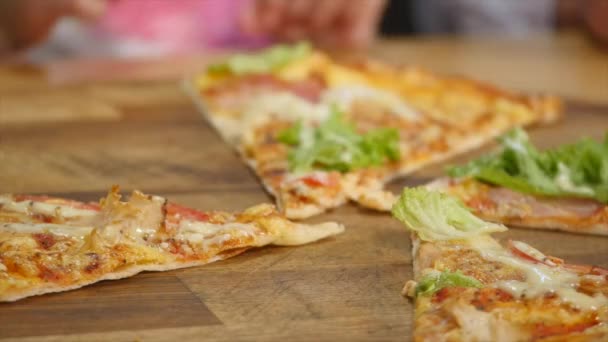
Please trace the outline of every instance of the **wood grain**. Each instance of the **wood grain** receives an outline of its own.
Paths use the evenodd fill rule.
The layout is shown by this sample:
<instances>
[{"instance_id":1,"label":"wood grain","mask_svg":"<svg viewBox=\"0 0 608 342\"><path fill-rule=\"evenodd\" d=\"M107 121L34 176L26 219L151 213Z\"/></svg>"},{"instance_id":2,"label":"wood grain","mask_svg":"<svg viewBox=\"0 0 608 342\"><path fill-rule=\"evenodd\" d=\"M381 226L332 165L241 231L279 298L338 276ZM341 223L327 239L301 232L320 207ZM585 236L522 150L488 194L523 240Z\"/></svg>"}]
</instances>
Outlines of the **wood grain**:
<instances>
[{"instance_id":1,"label":"wood grain","mask_svg":"<svg viewBox=\"0 0 608 342\"><path fill-rule=\"evenodd\" d=\"M0 330L0 338L28 336L54 335L138 329L152 329L176 327L216 325L221 323L198 297L178 278L168 273L162 274L147 273L120 281L107 281L95 284L72 293L60 293L28 298L16 304L3 305L0 315L0 321L5 328Z\"/></svg>"},{"instance_id":2,"label":"wood grain","mask_svg":"<svg viewBox=\"0 0 608 342\"><path fill-rule=\"evenodd\" d=\"M400 296L401 285L412 275L409 237L405 230L388 216L348 205L311 221L338 220L347 225L346 233L329 240L296 248L268 248L249 251L232 259L200 267L162 273L144 273L129 279L105 282L75 291L27 299L16 303L0 304L0 338L21 341L108 341L272 340L276 341L407 340L411 332L412 304ZM95 200L103 196L112 184L121 184L125 193L134 188L166 196L179 203L202 209L239 210L270 199L252 174L204 121L180 89L177 80L122 81L117 83L79 80L80 84L53 85L46 81L40 69L12 67L0 70L0 103L7 100L15 110L0 112L0 116L12 117L0 123L0 192L46 193L83 200ZM430 62L441 70L456 69L502 83L514 81L513 86L558 88L547 68L541 81L532 74L518 74L518 70L536 66L515 58L526 54L530 44L506 44L461 42L448 40L389 42L377 48L373 53L394 60L407 55L426 56L459 54L460 63L435 59ZM600 138L608 128L608 108L589 97L581 97L570 106L565 120L558 124L531 130L533 141L544 147L575 140L583 135ZM608 238L513 229L499 237L521 239L548 253L579 263L590 263L608 266ZM567 56L577 56L570 49L578 43L566 40L551 46L536 47L535 57L561 66L563 56L544 55L543 51L562 51ZM403 186L423 183L440 174L444 165L435 165L390 185L396 192ZM489 44L514 57L497 72L487 71L493 63L481 57ZM45 97L54 97L53 108L75 113L64 121L45 120ZM596 96L606 90L600 81L581 82L572 87L573 95L590 91ZM113 120L87 114L98 105L118 114ZM583 69L590 47L582 48L585 52L570 62ZM450 162L463 161L486 150L489 146ZM78 103L97 104L89 108L75 109ZM600 62L595 58L595 67L601 77ZM29 120L14 119L18 115L27 115Z\"/></svg>"}]
</instances>

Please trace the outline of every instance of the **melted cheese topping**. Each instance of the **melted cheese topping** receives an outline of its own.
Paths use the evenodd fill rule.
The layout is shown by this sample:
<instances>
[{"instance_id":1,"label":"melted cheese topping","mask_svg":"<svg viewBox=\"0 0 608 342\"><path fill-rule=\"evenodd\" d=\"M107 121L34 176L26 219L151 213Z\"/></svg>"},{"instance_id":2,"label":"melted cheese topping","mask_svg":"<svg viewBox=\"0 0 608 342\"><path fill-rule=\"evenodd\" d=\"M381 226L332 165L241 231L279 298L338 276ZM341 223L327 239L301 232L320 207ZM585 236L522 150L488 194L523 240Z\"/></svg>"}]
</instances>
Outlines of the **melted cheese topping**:
<instances>
[{"instance_id":1,"label":"melted cheese topping","mask_svg":"<svg viewBox=\"0 0 608 342\"><path fill-rule=\"evenodd\" d=\"M322 101L327 104L337 104L342 111L349 111L353 103L359 100L376 104L388 110L392 113L407 120L416 120L419 114L401 98L396 94L392 92L364 85L346 85L326 90L322 95Z\"/></svg>"},{"instance_id":2,"label":"melted cheese topping","mask_svg":"<svg viewBox=\"0 0 608 342\"><path fill-rule=\"evenodd\" d=\"M323 69L331 63L329 59L324 55L318 52L314 52L306 57L295 60L284 66L277 71L276 75L280 78L287 81L298 81L308 78L312 71Z\"/></svg>"},{"instance_id":3,"label":"melted cheese topping","mask_svg":"<svg viewBox=\"0 0 608 342\"><path fill-rule=\"evenodd\" d=\"M575 307L587 310L596 310L601 306L608 304L608 299L604 296L600 294L592 297L580 292L576 291L579 280L579 275L559 267L550 267L542 264L534 263L520 259L514 256L495 241L488 237L480 237L472 241L471 245L484 259L501 263L522 271L526 276L526 280L522 282L514 280L502 281L497 284L497 287L508 292L517 298L529 298L538 297L548 293L553 293L559 296L561 300Z\"/></svg>"},{"instance_id":4,"label":"melted cheese topping","mask_svg":"<svg viewBox=\"0 0 608 342\"><path fill-rule=\"evenodd\" d=\"M176 239L186 241L193 244L202 245L203 251L213 245L219 245L233 238L244 237L256 237L260 235L260 232L254 225L235 222L223 224L214 224L206 222L191 221L185 220L180 223Z\"/></svg>"},{"instance_id":5,"label":"melted cheese topping","mask_svg":"<svg viewBox=\"0 0 608 342\"><path fill-rule=\"evenodd\" d=\"M94 227L85 227L56 224L51 224L9 223L0 223L0 232L19 233L28 234L47 233L55 235L83 239L91 233Z\"/></svg>"},{"instance_id":6,"label":"melted cheese topping","mask_svg":"<svg viewBox=\"0 0 608 342\"><path fill-rule=\"evenodd\" d=\"M105 245L114 245L120 242L125 243L131 243L146 244L149 238L157 232L164 219L162 208L166 200L164 198L156 196L147 196L135 191L128 202L120 202L118 197L108 197L105 201L103 211L101 216L102 220L96 224L95 234Z\"/></svg>"},{"instance_id":7,"label":"melted cheese topping","mask_svg":"<svg viewBox=\"0 0 608 342\"><path fill-rule=\"evenodd\" d=\"M454 305L445 308L454 318L457 321L462 333L461 341L488 341L503 342L522 341L527 340L524 332L511 322L502 318L494 313L490 313L478 310L474 306L465 304L464 302L459 302Z\"/></svg>"},{"instance_id":8,"label":"melted cheese topping","mask_svg":"<svg viewBox=\"0 0 608 342\"><path fill-rule=\"evenodd\" d=\"M294 122L300 120L306 122L321 122L329 117L332 105L338 105L341 110L348 112L355 101L360 100L373 103L387 109L392 113L404 119L412 121L418 119L418 113L402 99L397 94L363 85L347 85L325 90L321 97L321 103L312 103L292 93L284 91L270 94L262 94L254 98L244 106L245 110L242 117L241 126L244 130L248 131L265 123L272 119L281 119Z\"/></svg>"},{"instance_id":9,"label":"melted cheese topping","mask_svg":"<svg viewBox=\"0 0 608 342\"><path fill-rule=\"evenodd\" d=\"M283 91L284 92L274 92L271 94L261 94L250 101L245 107L245 111L243 115L243 126L249 128L257 126L266 122L271 118L280 119L284 119L290 121L295 121L302 120L308 122L320 122L324 120L329 116L330 108L324 104L314 104L291 93Z\"/></svg>"},{"instance_id":10,"label":"melted cheese topping","mask_svg":"<svg viewBox=\"0 0 608 342\"><path fill-rule=\"evenodd\" d=\"M367 85L371 83L367 76L363 73L348 67L336 63L332 63L324 66L323 74L329 87L336 87L346 85Z\"/></svg>"},{"instance_id":11,"label":"melted cheese topping","mask_svg":"<svg viewBox=\"0 0 608 342\"><path fill-rule=\"evenodd\" d=\"M338 223L328 222L314 225L296 224L276 218L270 220L264 224L263 229L251 224L246 224L234 222L223 224L214 224L205 222L187 221L181 221L176 238L199 244L206 248L214 244L218 244L232 238L247 237L252 237L255 239L247 245L258 247L270 244L288 246L305 244L344 232L344 227Z\"/></svg>"},{"instance_id":12,"label":"melted cheese topping","mask_svg":"<svg viewBox=\"0 0 608 342\"><path fill-rule=\"evenodd\" d=\"M0 204L4 210L28 214L41 214L51 216L55 216L59 215L64 218L89 217L97 215L99 211L87 209L80 209L67 205L30 201L23 201L17 202L6 196L0 196Z\"/></svg>"}]
</instances>

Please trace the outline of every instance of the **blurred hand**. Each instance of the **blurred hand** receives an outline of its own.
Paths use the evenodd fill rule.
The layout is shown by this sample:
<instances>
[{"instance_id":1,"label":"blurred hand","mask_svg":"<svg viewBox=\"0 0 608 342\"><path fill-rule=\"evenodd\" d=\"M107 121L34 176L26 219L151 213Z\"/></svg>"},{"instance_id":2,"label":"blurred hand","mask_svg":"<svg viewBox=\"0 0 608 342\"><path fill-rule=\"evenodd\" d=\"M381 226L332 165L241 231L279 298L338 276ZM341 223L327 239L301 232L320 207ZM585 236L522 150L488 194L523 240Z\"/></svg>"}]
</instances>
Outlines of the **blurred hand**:
<instances>
[{"instance_id":1,"label":"blurred hand","mask_svg":"<svg viewBox=\"0 0 608 342\"><path fill-rule=\"evenodd\" d=\"M608 46L608 0L557 0L557 16L558 22L561 26L570 27L583 27L595 38L600 42Z\"/></svg>"},{"instance_id":2,"label":"blurred hand","mask_svg":"<svg viewBox=\"0 0 608 342\"><path fill-rule=\"evenodd\" d=\"M0 27L10 44L12 49L19 49L24 48L44 40L48 35L57 20L65 16L70 16L80 18L86 20L92 20L101 16L105 10L107 0L0 0Z\"/></svg>"},{"instance_id":3,"label":"blurred hand","mask_svg":"<svg viewBox=\"0 0 608 342\"><path fill-rule=\"evenodd\" d=\"M352 48L364 47L371 43L376 33L378 24L387 0L253 0L250 7L245 9L242 14L242 26L245 31L252 34L265 35L282 40L293 41L306 39L323 46L336 46Z\"/></svg>"},{"instance_id":4,"label":"blurred hand","mask_svg":"<svg viewBox=\"0 0 608 342\"><path fill-rule=\"evenodd\" d=\"M591 34L601 42L606 45L608 45L608 0L588 0L583 13L584 20L587 27Z\"/></svg>"}]
</instances>

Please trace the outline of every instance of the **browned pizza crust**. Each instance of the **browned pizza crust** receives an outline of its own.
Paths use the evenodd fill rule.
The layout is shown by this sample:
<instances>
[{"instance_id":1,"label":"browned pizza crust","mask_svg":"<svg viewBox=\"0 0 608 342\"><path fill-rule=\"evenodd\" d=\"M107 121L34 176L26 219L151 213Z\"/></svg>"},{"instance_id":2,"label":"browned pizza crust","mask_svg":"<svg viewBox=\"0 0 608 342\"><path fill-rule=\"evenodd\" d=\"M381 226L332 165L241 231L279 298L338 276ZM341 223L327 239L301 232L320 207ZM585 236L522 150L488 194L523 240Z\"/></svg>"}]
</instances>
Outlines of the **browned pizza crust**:
<instances>
[{"instance_id":1,"label":"browned pizza crust","mask_svg":"<svg viewBox=\"0 0 608 342\"><path fill-rule=\"evenodd\" d=\"M76 289L105 280L116 280L130 277L139 273L146 271L166 271L198 266L229 258L245 252L248 248L242 248L224 252L209 260L203 261L182 262L182 263L175 262L162 265L151 265L131 266L124 269L107 274L95 279L91 279L80 282L76 284L66 285L47 284L46 286L39 288L32 288L24 291L20 291L12 293L3 293L0 297L0 301L11 302L28 297L50 293L63 292Z\"/></svg>"}]
</instances>

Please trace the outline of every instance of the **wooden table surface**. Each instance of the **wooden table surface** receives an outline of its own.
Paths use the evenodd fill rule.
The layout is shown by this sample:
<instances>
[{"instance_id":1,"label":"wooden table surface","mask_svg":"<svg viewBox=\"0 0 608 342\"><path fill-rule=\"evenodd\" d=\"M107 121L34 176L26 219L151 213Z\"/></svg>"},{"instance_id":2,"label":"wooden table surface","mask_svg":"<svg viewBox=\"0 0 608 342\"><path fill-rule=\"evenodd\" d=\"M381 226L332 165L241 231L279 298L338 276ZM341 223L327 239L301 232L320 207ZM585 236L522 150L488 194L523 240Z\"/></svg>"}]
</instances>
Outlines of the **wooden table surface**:
<instances>
[{"instance_id":1,"label":"wooden table surface","mask_svg":"<svg viewBox=\"0 0 608 342\"><path fill-rule=\"evenodd\" d=\"M412 304L399 294L403 284L411 275L410 241L405 230L387 215L348 206L313 220L339 220L348 227L345 233L329 240L296 248L268 248L253 250L232 259L200 267L161 273L144 273L128 279L104 282L75 291L31 298L0 306L0 338L15 340L73 341L80 340L181 340L408 340L411 332ZM166 196L180 203L202 209L239 210L256 203L270 200L254 176L201 118L177 82L181 74L201 67L206 59L197 57L158 61L122 62L63 62L42 67L0 66L0 192L42 193L96 201L113 184L120 184L124 190L137 189ZM557 125L532 130L533 140L545 147L574 140L583 135L599 138L608 130L608 56L600 53L579 36L566 34L555 37L532 37L527 41L442 38L380 41L369 54L389 61L424 65L443 72L464 74L524 91L550 91L568 98L570 106L565 120ZM551 254L577 262L608 266L608 238L512 229L499 237L522 239ZM395 191L404 185L424 182L439 174L441 166L431 167L390 185Z\"/></svg>"}]
</instances>

